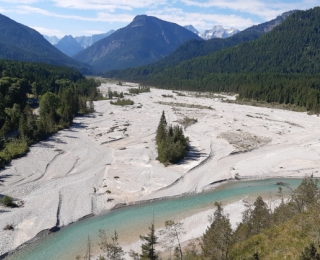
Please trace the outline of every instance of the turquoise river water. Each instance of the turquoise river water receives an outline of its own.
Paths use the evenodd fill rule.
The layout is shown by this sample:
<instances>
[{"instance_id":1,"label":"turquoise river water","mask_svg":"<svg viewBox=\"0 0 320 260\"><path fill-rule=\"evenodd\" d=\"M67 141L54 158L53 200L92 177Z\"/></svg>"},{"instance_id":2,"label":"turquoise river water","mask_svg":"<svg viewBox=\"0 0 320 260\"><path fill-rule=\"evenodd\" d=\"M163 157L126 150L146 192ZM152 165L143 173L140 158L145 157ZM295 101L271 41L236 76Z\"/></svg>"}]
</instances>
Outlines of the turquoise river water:
<instances>
[{"instance_id":1,"label":"turquoise river water","mask_svg":"<svg viewBox=\"0 0 320 260\"><path fill-rule=\"evenodd\" d=\"M163 225L164 220L172 219L176 220L193 214L212 207L215 201L227 202L230 201L235 201L248 195L253 198L259 195L264 195L267 200L271 192L274 199L278 189L277 182L286 182L293 188L297 187L300 183L302 179L265 179L267 180L243 181L237 181L224 184L211 191L198 194L183 196L178 198L170 199L117 209L105 214L86 219L72 224L60 230L25 247L19 251L5 258L7 260L66 260L75 259L77 255L86 251L88 238L89 235L92 245L97 244L97 240L99 229L103 228L112 233L116 229L119 235L119 238L126 242L132 242L139 239L139 235L146 233L154 215L154 219L157 226Z\"/></svg>"}]
</instances>

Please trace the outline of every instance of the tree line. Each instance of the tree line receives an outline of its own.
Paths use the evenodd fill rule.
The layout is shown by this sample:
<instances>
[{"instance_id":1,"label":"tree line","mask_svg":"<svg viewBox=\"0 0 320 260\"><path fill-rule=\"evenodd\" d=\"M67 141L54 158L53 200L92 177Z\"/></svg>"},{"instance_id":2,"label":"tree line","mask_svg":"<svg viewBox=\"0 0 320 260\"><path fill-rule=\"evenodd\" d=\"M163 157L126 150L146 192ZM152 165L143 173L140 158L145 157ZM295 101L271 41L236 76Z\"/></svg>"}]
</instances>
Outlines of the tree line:
<instances>
[{"instance_id":1,"label":"tree line","mask_svg":"<svg viewBox=\"0 0 320 260\"><path fill-rule=\"evenodd\" d=\"M12 61L0 61L0 167L2 167L12 159L20 156L26 153L30 144L44 139L49 135L59 130L70 126L74 117L78 114L83 114L94 110L92 101L100 98L100 94L96 88L100 85L92 79L87 79L79 72L72 69L68 68L36 63L27 63ZM38 116L36 113L38 107L40 111Z\"/></svg>"}]
</instances>

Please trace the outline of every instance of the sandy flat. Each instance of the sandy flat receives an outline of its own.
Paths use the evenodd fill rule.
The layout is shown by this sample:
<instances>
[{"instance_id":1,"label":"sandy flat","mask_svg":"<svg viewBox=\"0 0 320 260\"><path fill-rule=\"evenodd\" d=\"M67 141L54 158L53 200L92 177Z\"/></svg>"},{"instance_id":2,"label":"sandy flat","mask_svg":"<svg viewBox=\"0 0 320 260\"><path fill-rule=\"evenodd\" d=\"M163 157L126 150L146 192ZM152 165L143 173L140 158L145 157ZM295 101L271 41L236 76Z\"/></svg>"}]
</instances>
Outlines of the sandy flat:
<instances>
[{"instance_id":1,"label":"sandy flat","mask_svg":"<svg viewBox=\"0 0 320 260\"><path fill-rule=\"evenodd\" d=\"M24 203L23 207L11 209L0 207L0 255L12 250L37 235L40 231L57 226L65 226L88 215L97 214L112 208L119 203L126 203L194 192L201 192L212 187L215 182L237 176L241 178L289 177L301 177L312 174L320 177L320 118L302 113L273 109L238 105L226 103L213 96L203 97L195 97L194 93L185 92L186 96L180 96L168 90L151 89L151 92L129 97L136 103L132 106L121 107L112 105L107 100L94 102L96 112L89 116L75 118L73 126L69 129L61 131L47 140L32 146L27 156L13 161L1 174L7 176L0 190L0 194L7 194ZM168 122L174 124L185 117L196 118L198 122L184 129L190 140L191 150L187 158L179 164L165 167L156 160L155 132L163 110ZM106 93L109 86L114 90L127 92L128 86L119 86L110 83L101 85L101 92ZM9 223L15 225L15 232L3 231L3 227ZM203 227L199 229L195 224L191 237L203 233ZM171 95L174 97L165 97L161 95ZM206 213L201 213L202 218Z\"/></svg>"}]
</instances>

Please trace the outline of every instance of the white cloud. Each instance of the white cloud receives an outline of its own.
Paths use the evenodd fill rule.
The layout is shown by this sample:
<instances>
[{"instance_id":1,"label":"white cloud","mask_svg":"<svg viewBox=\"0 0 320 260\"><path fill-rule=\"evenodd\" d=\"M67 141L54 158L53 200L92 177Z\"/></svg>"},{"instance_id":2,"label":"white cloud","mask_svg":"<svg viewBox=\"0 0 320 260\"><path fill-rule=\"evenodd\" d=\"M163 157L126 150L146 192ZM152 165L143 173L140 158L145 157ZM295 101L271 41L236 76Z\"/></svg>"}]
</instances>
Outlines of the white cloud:
<instances>
[{"instance_id":1,"label":"white cloud","mask_svg":"<svg viewBox=\"0 0 320 260\"><path fill-rule=\"evenodd\" d=\"M164 20L176 23L182 26L192 24L196 29L200 31L211 28L216 24L222 25L226 28L230 27L234 27L240 29L244 29L251 26L256 23L249 18L244 18L240 16L234 15L213 14L197 13L187 13L183 12L183 10L175 8L167 8L157 11L151 11L147 12L148 15L152 15Z\"/></svg>"},{"instance_id":2,"label":"white cloud","mask_svg":"<svg viewBox=\"0 0 320 260\"><path fill-rule=\"evenodd\" d=\"M0 2L8 3L13 4L31 4L39 2L39 0L0 0Z\"/></svg>"},{"instance_id":3,"label":"white cloud","mask_svg":"<svg viewBox=\"0 0 320 260\"><path fill-rule=\"evenodd\" d=\"M69 1L63 0L52 0L56 6L63 8L77 9L88 10L102 10L115 11L116 9L123 10L132 10L138 8L153 8L160 5L168 3L166 0L153 1L155 0L116 0L118 1L112 0L67 0Z\"/></svg>"},{"instance_id":4,"label":"white cloud","mask_svg":"<svg viewBox=\"0 0 320 260\"><path fill-rule=\"evenodd\" d=\"M65 34L59 30L55 29L52 29L40 27L34 26L33 28L31 25L31 29L32 28L39 32L40 34L50 36L57 36L59 38L63 37Z\"/></svg>"},{"instance_id":5,"label":"white cloud","mask_svg":"<svg viewBox=\"0 0 320 260\"><path fill-rule=\"evenodd\" d=\"M42 9L29 6L18 6L17 12L25 14L37 14L59 18L68 19L87 21L94 22L130 22L134 19L134 15L126 14L113 14L101 12L97 14L97 17L88 17L73 15L64 15L52 12Z\"/></svg>"},{"instance_id":6,"label":"white cloud","mask_svg":"<svg viewBox=\"0 0 320 260\"><path fill-rule=\"evenodd\" d=\"M202 8L212 8L227 9L240 12L245 13L256 15L260 17L265 20L270 20L283 13L284 12L296 9L300 9L303 10L307 8L311 8L317 4L317 0L305 0L298 2L284 2L272 0L271 1L261 0L252 0L248 1L238 0L209 0L205 1L187 0L180 0L183 4L190 6L194 6Z\"/></svg>"}]
</instances>

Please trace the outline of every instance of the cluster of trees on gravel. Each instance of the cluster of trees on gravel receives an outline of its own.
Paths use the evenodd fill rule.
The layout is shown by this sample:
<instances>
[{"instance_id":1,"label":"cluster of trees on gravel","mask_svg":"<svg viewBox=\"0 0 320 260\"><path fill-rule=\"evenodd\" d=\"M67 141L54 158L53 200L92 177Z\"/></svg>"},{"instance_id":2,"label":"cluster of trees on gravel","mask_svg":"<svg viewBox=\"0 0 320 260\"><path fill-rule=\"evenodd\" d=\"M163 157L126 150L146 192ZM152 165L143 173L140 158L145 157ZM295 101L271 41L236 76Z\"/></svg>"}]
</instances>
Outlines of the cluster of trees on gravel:
<instances>
[{"instance_id":1,"label":"cluster of trees on gravel","mask_svg":"<svg viewBox=\"0 0 320 260\"><path fill-rule=\"evenodd\" d=\"M70 126L75 115L80 114L84 114L94 110L93 101L100 97L97 88L99 84L92 79L87 79L79 72L70 68L34 63L27 63L12 61L0 61L0 167L2 167L12 159L20 156L26 153L30 144L44 139L49 135L59 130ZM34 111L40 106L40 111L38 114Z\"/></svg>"},{"instance_id":2,"label":"cluster of trees on gravel","mask_svg":"<svg viewBox=\"0 0 320 260\"><path fill-rule=\"evenodd\" d=\"M177 163L178 162L185 157L188 151L189 139L184 136L182 127L178 125L174 126L170 125L168 127L164 111L163 112L157 129L156 136L156 141L158 153L157 159L162 163L166 165L173 163Z\"/></svg>"},{"instance_id":3,"label":"cluster of trees on gravel","mask_svg":"<svg viewBox=\"0 0 320 260\"><path fill-rule=\"evenodd\" d=\"M142 243L140 253L131 250L129 254L134 260L143 259L158 260L156 259L193 260L207 259L214 260L234 260L241 259L248 260L271 259L288 259L311 260L320 259L320 231L319 227L320 221L320 191L317 179L312 176L304 178L297 188L293 189L284 183L279 183L280 187L278 193L280 202L275 208L271 201L267 204L259 195L253 203L246 202L246 210L242 214L242 220L236 229L232 231L229 216L225 214L222 203L214 202L215 210L209 218L211 223L201 238L196 241L192 241L187 247L181 247L181 236L189 231L183 229L182 223L169 220L165 222L165 226L157 234L153 222L149 228L149 232L144 236L140 236ZM104 260L109 259L122 260L125 253L119 244L117 233L109 240L106 231L100 230L100 243L99 243L102 254L99 259ZM292 196L285 200L283 193L284 186L292 191ZM160 259L159 246L165 248L166 256ZM82 259L89 259L90 253L88 254Z\"/></svg>"}]
</instances>

